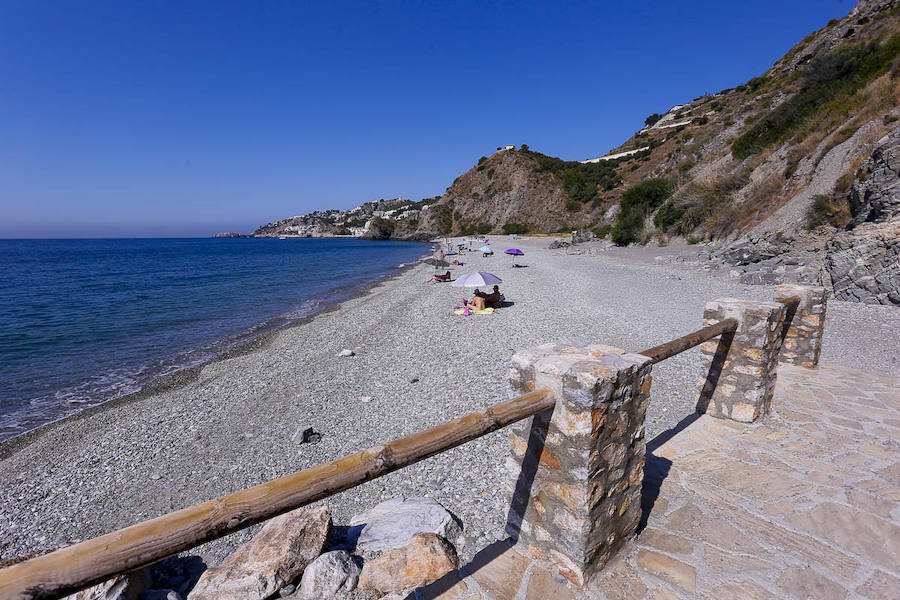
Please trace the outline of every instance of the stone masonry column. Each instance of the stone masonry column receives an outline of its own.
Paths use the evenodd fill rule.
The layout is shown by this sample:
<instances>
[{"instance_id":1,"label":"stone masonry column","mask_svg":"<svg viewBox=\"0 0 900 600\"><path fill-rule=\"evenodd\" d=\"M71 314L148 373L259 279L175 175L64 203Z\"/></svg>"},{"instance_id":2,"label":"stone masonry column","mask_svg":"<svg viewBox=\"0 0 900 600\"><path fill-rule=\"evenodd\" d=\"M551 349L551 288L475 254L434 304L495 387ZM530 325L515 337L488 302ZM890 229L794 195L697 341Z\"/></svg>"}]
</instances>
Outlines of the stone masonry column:
<instances>
[{"instance_id":1,"label":"stone masonry column","mask_svg":"<svg viewBox=\"0 0 900 600\"><path fill-rule=\"evenodd\" d=\"M791 308L788 308L780 358L781 361L809 368L816 367L819 359L824 328L827 299L826 288L786 284L775 286L775 301L781 301L792 296L800 296L800 302L793 314Z\"/></svg>"},{"instance_id":2,"label":"stone masonry column","mask_svg":"<svg viewBox=\"0 0 900 600\"><path fill-rule=\"evenodd\" d=\"M704 326L714 324L728 318L735 318L739 324L729 344L728 335L701 344L701 350L708 361L709 367L706 377L699 382L700 389L696 409L716 417L748 423L769 412L775 386L782 330L786 309L783 304L776 302L756 302L725 298L712 301L705 305Z\"/></svg>"},{"instance_id":3,"label":"stone masonry column","mask_svg":"<svg viewBox=\"0 0 900 600\"><path fill-rule=\"evenodd\" d=\"M651 381L649 358L603 345L583 347L549 344L516 354L509 374L512 396L545 387L554 391L558 402L553 409L511 426L512 453L508 461L512 499L507 530L523 554L551 562L572 584L583 587L592 574L598 571L632 538L641 517L641 488L645 455L644 423Z\"/></svg>"}]
</instances>

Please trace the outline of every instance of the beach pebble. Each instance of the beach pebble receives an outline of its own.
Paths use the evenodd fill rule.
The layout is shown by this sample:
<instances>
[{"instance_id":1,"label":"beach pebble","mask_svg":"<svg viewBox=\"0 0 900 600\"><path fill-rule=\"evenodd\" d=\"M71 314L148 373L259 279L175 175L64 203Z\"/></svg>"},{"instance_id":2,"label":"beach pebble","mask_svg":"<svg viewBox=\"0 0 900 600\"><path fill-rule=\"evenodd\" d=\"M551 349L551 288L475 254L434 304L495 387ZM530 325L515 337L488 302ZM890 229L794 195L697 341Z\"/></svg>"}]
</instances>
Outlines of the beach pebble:
<instances>
[{"instance_id":1,"label":"beach pebble","mask_svg":"<svg viewBox=\"0 0 900 600\"><path fill-rule=\"evenodd\" d=\"M342 349L338 354L339 357L351 357L355 355L355 351L348 349Z\"/></svg>"},{"instance_id":2,"label":"beach pebble","mask_svg":"<svg viewBox=\"0 0 900 600\"><path fill-rule=\"evenodd\" d=\"M372 402L374 398L371 396L364 396L360 398L360 400L361 402L366 403Z\"/></svg>"},{"instance_id":3,"label":"beach pebble","mask_svg":"<svg viewBox=\"0 0 900 600\"><path fill-rule=\"evenodd\" d=\"M302 436L301 443L316 443L320 442L322 438L322 434L316 431L311 427L304 430Z\"/></svg>"},{"instance_id":4,"label":"beach pebble","mask_svg":"<svg viewBox=\"0 0 900 600\"><path fill-rule=\"evenodd\" d=\"M410 383L416 383L420 381L418 377L413 377L410 381Z\"/></svg>"},{"instance_id":5,"label":"beach pebble","mask_svg":"<svg viewBox=\"0 0 900 600\"><path fill-rule=\"evenodd\" d=\"M290 584L283 587L279 590L279 596L284 597L289 596L295 592L296 588L295 584Z\"/></svg>"}]
</instances>

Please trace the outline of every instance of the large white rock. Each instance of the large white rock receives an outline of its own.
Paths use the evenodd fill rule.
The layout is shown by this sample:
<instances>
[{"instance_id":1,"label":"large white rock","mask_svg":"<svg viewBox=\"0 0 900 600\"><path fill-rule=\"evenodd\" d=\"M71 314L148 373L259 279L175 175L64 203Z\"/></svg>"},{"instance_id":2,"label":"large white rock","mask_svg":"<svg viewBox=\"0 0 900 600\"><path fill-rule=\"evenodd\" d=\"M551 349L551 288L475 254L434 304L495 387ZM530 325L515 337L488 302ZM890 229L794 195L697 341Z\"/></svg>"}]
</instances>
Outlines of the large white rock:
<instances>
[{"instance_id":1,"label":"large white rock","mask_svg":"<svg viewBox=\"0 0 900 600\"><path fill-rule=\"evenodd\" d=\"M301 584L298 593L298 600L328 600L340 592L349 592L356 588L361 570L349 553L343 550L338 550L325 553L320 556L308 566L304 572Z\"/></svg>"},{"instance_id":2,"label":"large white rock","mask_svg":"<svg viewBox=\"0 0 900 600\"><path fill-rule=\"evenodd\" d=\"M330 512L327 508L309 509L301 508L270 520L251 541L240 547L217 566L205 571L189 596L190 600L262 600L298 578L312 561L319 556L328 540L332 524Z\"/></svg>"},{"instance_id":3,"label":"large white rock","mask_svg":"<svg viewBox=\"0 0 900 600\"><path fill-rule=\"evenodd\" d=\"M407 499L394 499L383 502L369 510L354 516L350 521L351 526L364 525L357 542L357 549L364 552L376 553L406 546L419 533L433 533L457 544L462 532L457 520L441 505L432 499L423 497L415 497Z\"/></svg>"}]
</instances>

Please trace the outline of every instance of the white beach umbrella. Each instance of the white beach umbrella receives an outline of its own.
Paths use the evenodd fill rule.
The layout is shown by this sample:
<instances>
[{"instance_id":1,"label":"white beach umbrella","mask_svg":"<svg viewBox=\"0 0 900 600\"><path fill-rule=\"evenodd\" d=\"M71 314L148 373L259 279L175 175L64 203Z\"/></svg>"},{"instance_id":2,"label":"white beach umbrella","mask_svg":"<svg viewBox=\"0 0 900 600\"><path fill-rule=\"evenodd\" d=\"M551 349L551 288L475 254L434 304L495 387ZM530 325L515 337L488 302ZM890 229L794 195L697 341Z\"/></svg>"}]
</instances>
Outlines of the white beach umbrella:
<instances>
[{"instance_id":1,"label":"white beach umbrella","mask_svg":"<svg viewBox=\"0 0 900 600\"><path fill-rule=\"evenodd\" d=\"M485 287L502 283L502 280L498 277L490 273L476 271L461 276L452 282L452 286L459 287Z\"/></svg>"}]
</instances>

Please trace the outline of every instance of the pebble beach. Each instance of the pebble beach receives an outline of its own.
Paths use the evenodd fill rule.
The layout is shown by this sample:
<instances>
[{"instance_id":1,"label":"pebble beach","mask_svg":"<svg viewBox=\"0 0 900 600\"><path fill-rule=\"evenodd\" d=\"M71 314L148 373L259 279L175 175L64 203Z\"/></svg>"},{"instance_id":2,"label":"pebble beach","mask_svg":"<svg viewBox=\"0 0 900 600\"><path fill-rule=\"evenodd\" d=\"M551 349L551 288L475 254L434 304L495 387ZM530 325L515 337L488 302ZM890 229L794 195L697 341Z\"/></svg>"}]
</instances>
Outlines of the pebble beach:
<instances>
[{"instance_id":1,"label":"pebble beach","mask_svg":"<svg viewBox=\"0 0 900 600\"><path fill-rule=\"evenodd\" d=\"M0 444L0 559L51 548L70 541L83 540L343 456L439 424L508 398L506 373L514 352L547 342L601 343L637 352L700 328L704 302L721 297L772 300L773 286L745 286L726 276L657 258L694 252L689 246L647 249L607 248L598 243L551 250L547 238L493 241L498 253L513 244L526 252L515 260L527 268L512 268L513 258L500 254L486 258L474 251L459 258L467 264L452 269L454 277L476 269L497 274L509 305L489 315L455 316L450 310L473 290L426 282L435 269L420 263L299 325L284 328L229 356L208 363L157 387ZM461 519L466 542L458 548L463 560L504 535L508 499L498 492L506 475L507 435L502 430L326 500L337 526L385 499L429 495ZM821 362L895 375L900 371L896 334L900 329L900 312L896 308L831 301L828 306ZM648 441L691 414L702 368L697 348L655 365L646 428ZM254 527L191 551L212 565L258 530ZM322 438L305 444L302 432L311 427Z\"/></svg>"}]
</instances>

